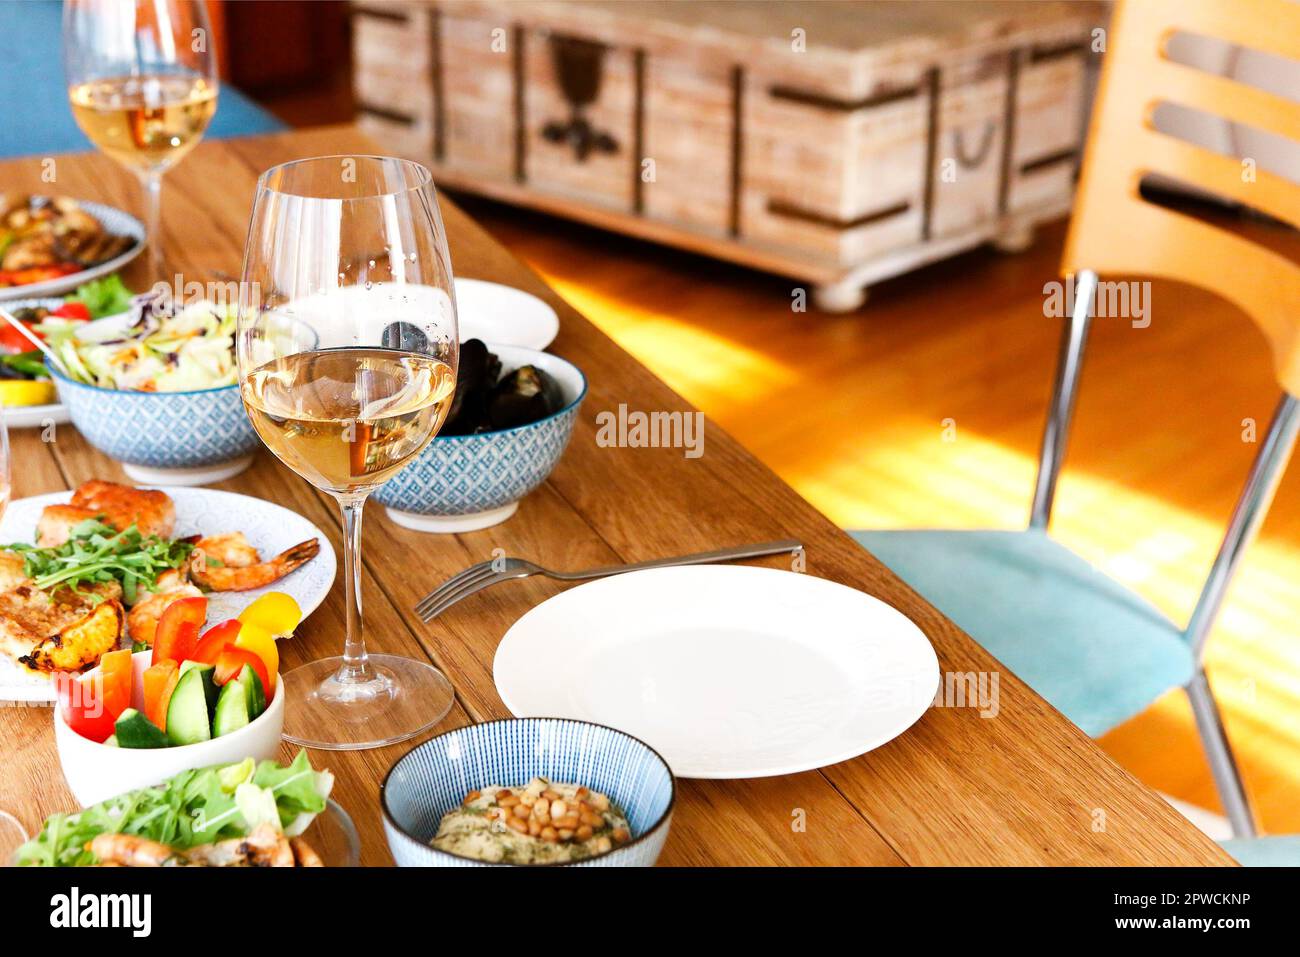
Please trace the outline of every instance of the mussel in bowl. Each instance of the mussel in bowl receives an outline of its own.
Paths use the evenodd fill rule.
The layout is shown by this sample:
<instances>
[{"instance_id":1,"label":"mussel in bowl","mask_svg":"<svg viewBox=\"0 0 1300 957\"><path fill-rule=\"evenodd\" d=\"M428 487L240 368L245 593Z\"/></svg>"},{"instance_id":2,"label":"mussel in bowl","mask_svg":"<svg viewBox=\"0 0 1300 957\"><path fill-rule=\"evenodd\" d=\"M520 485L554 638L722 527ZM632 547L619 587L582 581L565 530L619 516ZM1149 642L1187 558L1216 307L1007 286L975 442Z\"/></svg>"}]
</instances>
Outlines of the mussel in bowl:
<instances>
[{"instance_id":1,"label":"mussel in bowl","mask_svg":"<svg viewBox=\"0 0 1300 957\"><path fill-rule=\"evenodd\" d=\"M525 365L502 376L502 362L481 340L469 339L461 345L456 395L447 421L440 434L447 436L472 435L513 428L537 422L561 410L565 404L563 390L553 376L535 365Z\"/></svg>"}]
</instances>

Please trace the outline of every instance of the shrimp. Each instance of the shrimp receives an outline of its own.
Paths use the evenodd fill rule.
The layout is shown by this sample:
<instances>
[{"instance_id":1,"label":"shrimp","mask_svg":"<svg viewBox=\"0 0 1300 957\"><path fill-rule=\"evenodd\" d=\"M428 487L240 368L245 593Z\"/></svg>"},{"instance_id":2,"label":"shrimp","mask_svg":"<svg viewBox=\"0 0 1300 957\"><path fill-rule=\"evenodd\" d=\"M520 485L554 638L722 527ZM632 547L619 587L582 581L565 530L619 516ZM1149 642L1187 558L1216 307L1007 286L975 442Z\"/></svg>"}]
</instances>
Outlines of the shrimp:
<instances>
[{"instance_id":1,"label":"shrimp","mask_svg":"<svg viewBox=\"0 0 1300 957\"><path fill-rule=\"evenodd\" d=\"M262 824L246 836L222 841L214 844L195 847L186 853L190 863L202 866L221 867L292 867L296 866L295 856L289 839L268 824Z\"/></svg>"},{"instance_id":2,"label":"shrimp","mask_svg":"<svg viewBox=\"0 0 1300 957\"><path fill-rule=\"evenodd\" d=\"M85 846L102 864L111 866L144 867L179 866L187 863L186 859L164 844L135 835L113 832L98 834Z\"/></svg>"},{"instance_id":3,"label":"shrimp","mask_svg":"<svg viewBox=\"0 0 1300 957\"><path fill-rule=\"evenodd\" d=\"M195 582L212 591L245 591L266 586L287 575L315 557L320 551L319 540L313 539L297 544L266 562L261 562L258 554L241 531L202 538L197 542L191 557L190 574Z\"/></svg>"}]
</instances>

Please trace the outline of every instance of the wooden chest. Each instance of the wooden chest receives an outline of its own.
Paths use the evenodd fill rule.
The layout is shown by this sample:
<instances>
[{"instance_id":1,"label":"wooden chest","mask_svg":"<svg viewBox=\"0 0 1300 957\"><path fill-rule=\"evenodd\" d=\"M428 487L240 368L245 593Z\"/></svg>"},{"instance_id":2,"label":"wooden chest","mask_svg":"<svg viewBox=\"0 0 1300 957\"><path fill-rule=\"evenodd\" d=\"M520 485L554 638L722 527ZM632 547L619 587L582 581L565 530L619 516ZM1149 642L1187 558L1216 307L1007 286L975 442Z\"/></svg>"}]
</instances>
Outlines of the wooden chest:
<instances>
[{"instance_id":1,"label":"wooden chest","mask_svg":"<svg viewBox=\"0 0 1300 957\"><path fill-rule=\"evenodd\" d=\"M406 2L354 2L355 90L361 127L393 151L431 165L439 182L765 269L813 284L815 301L826 310L854 309L870 283L989 240L1011 248L1028 243L1035 223L1068 210L1084 128L1087 82L1102 6L1086 2L670 2L666 0L421 0Z\"/></svg>"}]
</instances>

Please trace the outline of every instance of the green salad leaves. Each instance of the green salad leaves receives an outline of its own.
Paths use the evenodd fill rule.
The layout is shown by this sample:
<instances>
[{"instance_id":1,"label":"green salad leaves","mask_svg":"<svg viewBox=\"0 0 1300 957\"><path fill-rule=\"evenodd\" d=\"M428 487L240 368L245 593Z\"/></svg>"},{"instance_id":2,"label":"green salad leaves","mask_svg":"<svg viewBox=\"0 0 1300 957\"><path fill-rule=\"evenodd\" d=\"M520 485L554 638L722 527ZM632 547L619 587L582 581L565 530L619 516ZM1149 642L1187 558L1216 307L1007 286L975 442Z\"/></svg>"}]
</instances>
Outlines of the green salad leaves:
<instances>
[{"instance_id":1,"label":"green salad leaves","mask_svg":"<svg viewBox=\"0 0 1300 957\"><path fill-rule=\"evenodd\" d=\"M89 312L92 320L125 312L130 308L133 295L123 282L119 275L115 273L108 276L88 282L78 287L73 294L65 297L65 301L74 301L83 303Z\"/></svg>"},{"instance_id":2,"label":"green salad leaves","mask_svg":"<svg viewBox=\"0 0 1300 957\"><path fill-rule=\"evenodd\" d=\"M117 832L140 836L180 850L246 835L261 823L271 823L290 837L300 835L324 808L334 780L329 771L314 771L305 752L301 750L291 764L283 767L269 759L255 764L251 758L236 764L180 772L160 785L129 792L73 814L52 814L39 835L21 847L15 856L18 866L91 866L97 861L84 846L99 834Z\"/></svg>"},{"instance_id":3,"label":"green salad leaves","mask_svg":"<svg viewBox=\"0 0 1300 957\"><path fill-rule=\"evenodd\" d=\"M37 588L47 590L57 585L66 585L81 594L81 587L115 580L120 581L126 603L134 603L139 586L154 590L159 575L168 570L179 568L188 558L194 546L189 542L168 540L155 536L143 537L134 524L119 532L97 519L88 519L73 526L68 541L59 546L44 547L15 543L3 547L24 556L24 575L33 579Z\"/></svg>"}]
</instances>

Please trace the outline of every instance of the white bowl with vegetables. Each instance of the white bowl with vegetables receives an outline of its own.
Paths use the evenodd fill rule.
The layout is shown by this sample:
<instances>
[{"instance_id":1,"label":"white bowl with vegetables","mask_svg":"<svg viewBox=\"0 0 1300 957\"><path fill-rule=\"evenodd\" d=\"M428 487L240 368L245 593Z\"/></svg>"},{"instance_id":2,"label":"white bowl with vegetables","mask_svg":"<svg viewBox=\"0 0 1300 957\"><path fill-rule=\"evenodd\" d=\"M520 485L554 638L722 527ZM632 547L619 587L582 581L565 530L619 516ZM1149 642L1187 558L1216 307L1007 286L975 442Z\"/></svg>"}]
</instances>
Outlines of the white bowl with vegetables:
<instances>
[{"instance_id":1,"label":"white bowl with vegetables","mask_svg":"<svg viewBox=\"0 0 1300 957\"><path fill-rule=\"evenodd\" d=\"M96 321L47 339L58 361L46 363L72 421L92 445L122 463L130 478L145 484L201 485L229 478L247 467L260 443L247 417L239 394L233 346L236 307L200 301L176 310L146 297L136 297L130 313Z\"/></svg>"},{"instance_id":2,"label":"white bowl with vegetables","mask_svg":"<svg viewBox=\"0 0 1300 957\"><path fill-rule=\"evenodd\" d=\"M261 688L261 680L248 668L218 687L212 666L190 661L183 662L165 710L164 727L146 717L145 674L152 664L152 651L140 651L133 654L130 705L114 722L114 735L102 744L72 729L61 706L54 708L55 743L68 787L83 807L127 791L156 784L181 771L254 759L273 759L277 753L284 721L284 696L278 693L278 674L271 690ZM91 687L101 669L95 668L77 680Z\"/></svg>"}]
</instances>

